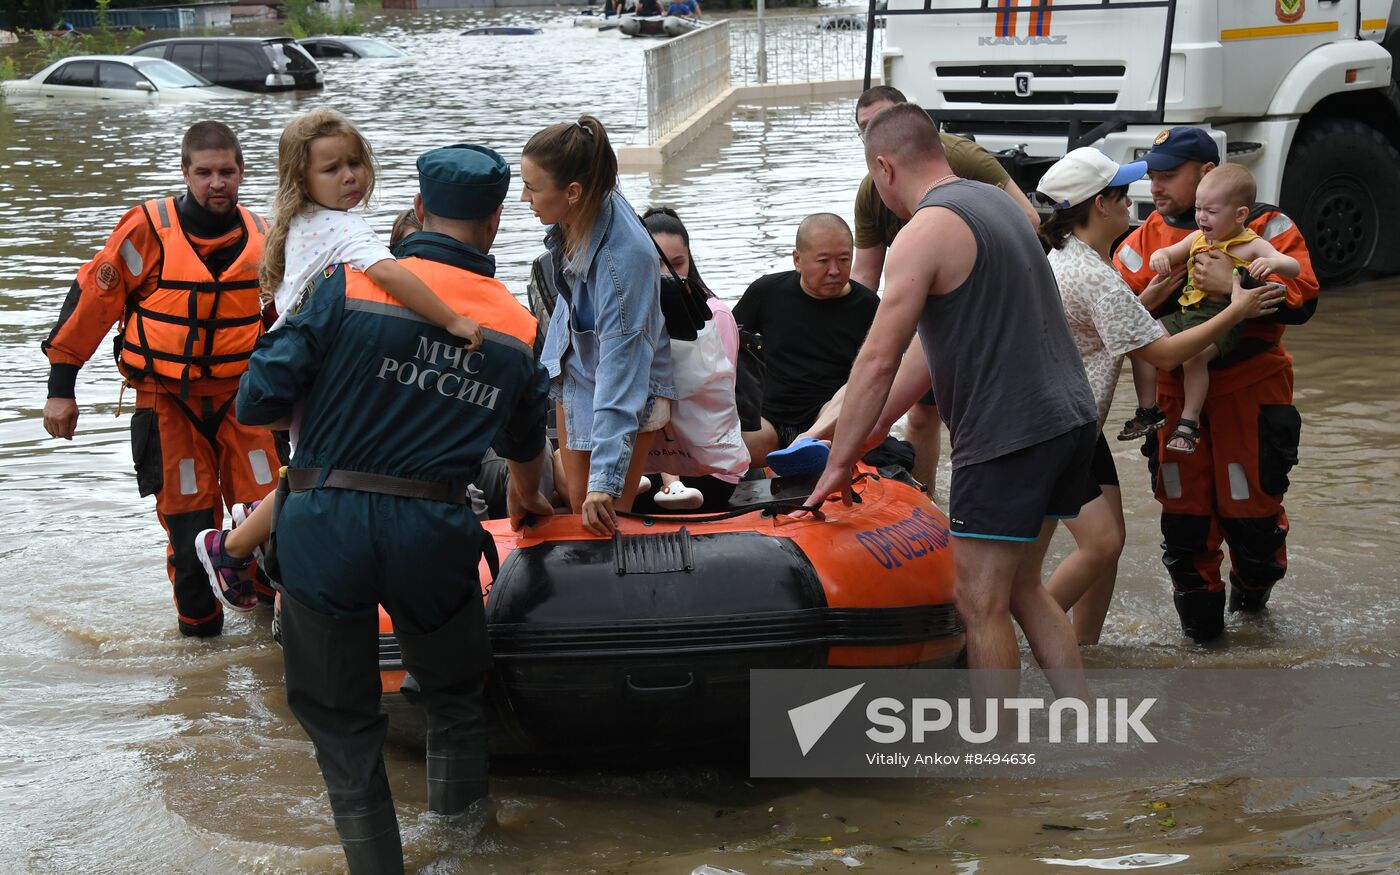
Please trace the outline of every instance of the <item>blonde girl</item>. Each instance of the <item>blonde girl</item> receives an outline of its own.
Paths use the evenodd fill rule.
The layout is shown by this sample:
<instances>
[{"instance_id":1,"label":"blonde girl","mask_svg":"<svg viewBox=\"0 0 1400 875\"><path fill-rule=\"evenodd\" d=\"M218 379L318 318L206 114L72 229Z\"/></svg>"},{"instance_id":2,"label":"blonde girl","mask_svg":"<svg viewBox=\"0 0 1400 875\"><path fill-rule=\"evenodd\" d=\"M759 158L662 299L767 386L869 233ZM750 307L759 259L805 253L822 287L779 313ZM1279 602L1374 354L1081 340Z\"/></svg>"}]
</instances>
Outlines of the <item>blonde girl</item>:
<instances>
[{"instance_id":1,"label":"blonde girl","mask_svg":"<svg viewBox=\"0 0 1400 875\"><path fill-rule=\"evenodd\" d=\"M354 208L367 202L375 185L374 159L369 143L347 118L333 109L319 108L292 119L281 134L278 155L278 187L274 204L274 222L265 244L259 277L264 303L272 302L277 314L274 330L296 311L320 275L330 266L343 263L362 272L403 305L459 337L469 350L481 344L481 327L473 320L455 313L417 277L401 265ZM257 602L248 570L254 551L269 537L272 502L263 501L233 508L234 531L204 530L197 535L195 547L216 596L234 610L251 610Z\"/></svg>"}]
</instances>

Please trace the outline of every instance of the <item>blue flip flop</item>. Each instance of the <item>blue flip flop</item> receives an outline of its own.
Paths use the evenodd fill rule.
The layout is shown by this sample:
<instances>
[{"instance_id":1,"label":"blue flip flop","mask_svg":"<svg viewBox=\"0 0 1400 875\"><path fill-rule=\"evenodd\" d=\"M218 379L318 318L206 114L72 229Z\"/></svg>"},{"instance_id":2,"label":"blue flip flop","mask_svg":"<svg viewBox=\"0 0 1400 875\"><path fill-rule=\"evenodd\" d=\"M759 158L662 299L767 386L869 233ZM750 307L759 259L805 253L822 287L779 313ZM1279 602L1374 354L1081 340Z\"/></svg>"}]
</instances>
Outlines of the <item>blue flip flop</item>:
<instances>
[{"instance_id":1,"label":"blue flip flop","mask_svg":"<svg viewBox=\"0 0 1400 875\"><path fill-rule=\"evenodd\" d=\"M778 476L795 476L822 472L825 468L830 450L824 442L813 438L803 438L796 441L789 447L771 452L767 457L767 464Z\"/></svg>"}]
</instances>

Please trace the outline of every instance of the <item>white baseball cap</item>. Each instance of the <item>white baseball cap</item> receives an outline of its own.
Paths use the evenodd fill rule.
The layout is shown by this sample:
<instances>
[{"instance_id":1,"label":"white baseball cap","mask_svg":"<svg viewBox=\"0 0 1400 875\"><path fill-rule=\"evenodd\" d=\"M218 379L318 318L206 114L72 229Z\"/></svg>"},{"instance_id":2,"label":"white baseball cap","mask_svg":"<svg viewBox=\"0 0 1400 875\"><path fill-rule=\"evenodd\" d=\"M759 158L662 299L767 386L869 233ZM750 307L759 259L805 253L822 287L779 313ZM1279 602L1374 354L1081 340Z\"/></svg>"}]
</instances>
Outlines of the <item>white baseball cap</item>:
<instances>
[{"instance_id":1,"label":"white baseball cap","mask_svg":"<svg viewBox=\"0 0 1400 875\"><path fill-rule=\"evenodd\" d=\"M1038 191L1050 199L1056 209L1066 209L1089 200L1106 188L1126 185L1143 177L1148 169L1147 161L1139 161L1120 165L1098 149L1091 147L1081 147L1069 152L1046 172L1037 186Z\"/></svg>"}]
</instances>

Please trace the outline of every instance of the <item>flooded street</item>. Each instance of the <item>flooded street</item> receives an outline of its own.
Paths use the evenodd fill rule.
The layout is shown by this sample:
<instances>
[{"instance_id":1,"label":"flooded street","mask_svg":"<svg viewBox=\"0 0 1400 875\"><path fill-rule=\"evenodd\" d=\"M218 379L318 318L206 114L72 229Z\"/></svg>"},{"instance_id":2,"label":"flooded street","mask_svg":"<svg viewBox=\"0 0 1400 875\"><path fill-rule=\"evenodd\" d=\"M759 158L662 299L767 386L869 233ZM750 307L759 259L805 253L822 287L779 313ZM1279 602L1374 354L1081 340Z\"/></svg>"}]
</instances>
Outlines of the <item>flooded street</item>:
<instances>
[{"instance_id":1,"label":"flooded street","mask_svg":"<svg viewBox=\"0 0 1400 875\"><path fill-rule=\"evenodd\" d=\"M222 639L184 640L176 631L153 500L137 498L126 415L115 419L120 382L104 344L78 378L81 417L73 443L48 439L40 422L48 370L40 349L77 268L96 251L127 207L179 187L179 135L201 116L226 119L242 138L249 173L240 200L265 213L274 187L276 138L290 115L326 103L354 118L376 148L382 169L370 223L383 233L417 188L412 161L424 149L460 141L493 145L514 164L527 137L540 127L590 111L604 120L617 146L646 138L641 41L571 26L570 14L524 10L507 14L435 13L379 17L370 28L411 55L388 62L326 62L326 91L308 96L261 95L229 104L132 109L110 106L0 104L0 597L0 873L286 873L343 871L343 860L310 743L285 706L280 656L264 612L229 617ZM467 837L426 814L421 750L395 746L387 754L411 872L673 873L846 871L994 874L1080 872L1056 860L1168 854L1160 873L1400 872L1400 783L1377 781L892 781L750 781L744 764L529 771L518 765L494 781L500 822ZM1394 665L1400 662L1400 510L1400 404L1393 372L1400 355L1400 281L1324 293L1312 323L1288 331L1305 431L1289 495L1290 569L1263 618L1232 618L1222 646L1195 647L1181 636L1158 552L1157 510L1135 445L1116 445L1129 537L1103 644L1085 651L1091 667ZM673 205L691 229L696 262L714 289L733 302L758 275L785 267L798 221L812 211L850 213L863 162L850 101L740 107L661 173L624 175L621 186L634 206ZM521 294L544 231L520 202L516 178L495 250L501 279ZM535 37L458 37L463 28L485 21L543 25ZM1131 382L1124 379L1110 423L1131 415Z\"/></svg>"}]
</instances>

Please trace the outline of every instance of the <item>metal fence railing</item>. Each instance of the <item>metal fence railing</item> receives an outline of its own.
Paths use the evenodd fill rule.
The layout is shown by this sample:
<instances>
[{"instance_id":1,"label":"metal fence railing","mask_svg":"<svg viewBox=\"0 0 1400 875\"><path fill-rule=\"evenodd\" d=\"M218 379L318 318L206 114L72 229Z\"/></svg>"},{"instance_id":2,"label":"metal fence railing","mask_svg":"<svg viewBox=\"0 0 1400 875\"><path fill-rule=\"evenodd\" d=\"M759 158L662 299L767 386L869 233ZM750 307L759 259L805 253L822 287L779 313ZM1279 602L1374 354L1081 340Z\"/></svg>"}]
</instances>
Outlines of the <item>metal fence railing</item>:
<instances>
[{"instance_id":1,"label":"metal fence railing","mask_svg":"<svg viewBox=\"0 0 1400 875\"><path fill-rule=\"evenodd\" d=\"M796 15L770 17L761 23L752 19L723 20L651 47L644 52L648 142L654 144L690 116L723 93L731 84L816 82L843 79L862 80L866 75L866 38L863 15ZM884 29L876 29L872 64L878 64L884 44Z\"/></svg>"},{"instance_id":2,"label":"metal fence railing","mask_svg":"<svg viewBox=\"0 0 1400 875\"><path fill-rule=\"evenodd\" d=\"M720 95L729 87L731 71L730 29L729 22L721 21L648 48L645 53L645 86L647 98L649 143L654 143L684 120Z\"/></svg>"},{"instance_id":3,"label":"metal fence railing","mask_svg":"<svg viewBox=\"0 0 1400 875\"><path fill-rule=\"evenodd\" d=\"M734 84L783 83L845 79L863 79L865 75L866 41L863 15L797 15L769 17L764 23L763 45L766 49L766 76L760 76L760 51L759 24L756 20L731 21L730 45L731 57L730 79ZM874 65L879 64L884 44L884 29L879 27L875 32ZM878 68L872 71L877 78L880 72Z\"/></svg>"}]
</instances>

